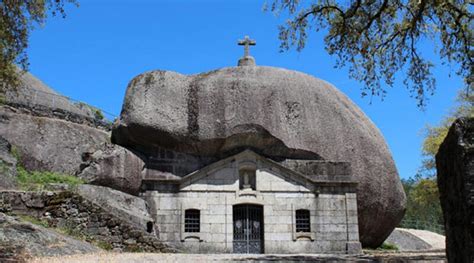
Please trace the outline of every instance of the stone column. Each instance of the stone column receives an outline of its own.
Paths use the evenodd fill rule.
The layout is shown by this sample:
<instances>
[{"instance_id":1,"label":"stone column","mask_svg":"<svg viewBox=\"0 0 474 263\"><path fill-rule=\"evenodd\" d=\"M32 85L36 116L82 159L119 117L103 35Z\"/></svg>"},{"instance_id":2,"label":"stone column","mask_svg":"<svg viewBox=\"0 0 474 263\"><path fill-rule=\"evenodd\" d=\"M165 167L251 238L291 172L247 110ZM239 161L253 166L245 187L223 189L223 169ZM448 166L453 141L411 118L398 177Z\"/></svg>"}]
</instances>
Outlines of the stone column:
<instances>
[{"instance_id":1,"label":"stone column","mask_svg":"<svg viewBox=\"0 0 474 263\"><path fill-rule=\"evenodd\" d=\"M357 198L355 193L345 193L345 202L346 224L346 232L347 236L346 245L346 254L360 254L362 251L362 247L359 241L358 225L357 210Z\"/></svg>"}]
</instances>

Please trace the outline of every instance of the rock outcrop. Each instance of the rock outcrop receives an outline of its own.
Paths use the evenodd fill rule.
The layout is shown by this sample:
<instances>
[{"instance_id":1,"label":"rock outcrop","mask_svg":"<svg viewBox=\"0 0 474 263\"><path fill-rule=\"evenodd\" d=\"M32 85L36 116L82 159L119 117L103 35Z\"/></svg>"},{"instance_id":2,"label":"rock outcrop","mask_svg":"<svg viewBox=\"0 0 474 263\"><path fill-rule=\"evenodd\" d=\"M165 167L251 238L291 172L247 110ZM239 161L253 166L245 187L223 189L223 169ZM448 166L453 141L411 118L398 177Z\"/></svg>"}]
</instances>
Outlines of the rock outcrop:
<instances>
[{"instance_id":1,"label":"rock outcrop","mask_svg":"<svg viewBox=\"0 0 474 263\"><path fill-rule=\"evenodd\" d=\"M130 194L137 195L139 191L141 184L145 167L145 163L140 156L118 145L106 144L94 153L84 153L82 158L86 161L82 164L83 170L77 175L92 184L105 186L125 192Z\"/></svg>"},{"instance_id":2,"label":"rock outcrop","mask_svg":"<svg viewBox=\"0 0 474 263\"><path fill-rule=\"evenodd\" d=\"M20 110L7 106L0 106L0 135L6 139L17 148L20 158L21 163L27 170L37 170L59 172L73 175L79 171L82 160L82 152L93 152L109 140L109 134L105 131L88 126L74 123L59 119L44 117L39 117L21 113Z\"/></svg>"},{"instance_id":3,"label":"rock outcrop","mask_svg":"<svg viewBox=\"0 0 474 263\"><path fill-rule=\"evenodd\" d=\"M462 118L456 120L450 128L446 138L440 146L436 158L436 164L441 205L445 222L446 236L446 247L447 257L449 262L474 262L474 118Z\"/></svg>"},{"instance_id":4,"label":"rock outcrop","mask_svg":"<svg viewBox=\"0 0 474 263\"><path fill-rule=\"evenodd\" d=\"M0 135L0 189L11 189L16 187L16 165L17 161L15 157L12 153L12 148L10 143L2 137Z\"/></svg>"},{"instance_id":5,"label":"rock outcrop","mask_svg":"<svg viewBox=\"0 0 474 263\"><path fill-rule=\"evenodd\" d=\"M21 110L29 115L61 119L76 123L109 130L111 125L104 119L100 110L87 104L80 102L73 102L68 98L59 94L55 91L46 85L40 80L27 72L23 72L20 78L21 84L15 88L7 88L0 96L2 103Z\"/></svg>"},{"instance_id":6,"label":"rock outcrop","mask_svg":"<svg viewBox=\"0 0 474 263\"><path fill-rule=\"evenodd\" d=\"M60 234L53 230L37 225L22 221L15 217L9 216L0 212L0 262L18 262L18 256L47 256L68 255L84 253L92 253L101 251L102 250L86 242L74 239ZM20 253L24 255L14 255Z\"/></svg>"},{"instance_id":7,"label":"rock outcrop","mask_svg":"<svg viewBox=\"0 0 474 263\"><path fill-rule=\"evenodd\" d=\"M391 234L385 241L385 242L396 245L399 251L429 251L438 250L442 251L445 250L445 236L432 232L424 230L409 229L401 228L396 228Z\"/></svg>"},{"instance_id":8,"label":"rock outcrop","mask_svg":"<svg viewBox=\"0 0 474 263\"><path fill-rule=\"evenodd\" d=\"M81 156L83 152L94 152L104 143L108 141L110 136L107 130L109 125L95 116L94 108L82 103L73 103L67 98L60 95L29 73L24 73L21 77L21 83L19 87L6 89L5 94L1 94L2 103L0 107L0 135L17 148L20 157L18 161L28 170L37 170L59 172L73 175L78 172L82 161Z\"/></svg>"},{"instance_id":9,"label":"rock outcrop","mask_svg":"<svg viewBox=\"0 0 474 263\"><path fill-rule=\"evenodd\" d=\"M143 153L152 158L158 148L165 148L177 152L216 160L233 154L246 148L277 161L288 159L324 160L350 162L354 175L359 179L358 204L360 239L364 246L376 247L382 243L403 217L406 198L395 166L387 145L379 131L360 109L338 90L326 82L298 72L269 67L248 66L226 68L197 75L188 76L166 71L154 71L137 76L129 83L120 118L113 131L112 142Z\"/></svg>"},{"instance_id":10,"label":"rock outcrop","mask_svg":"<svg viewBox=\"0 0 474 263\"><path fill-rule=\"evenodd\" d=\"M122 220L133 224L147 232L153 233L155 232L153 219L151 217L148 211L145 201L141 198L134 196L106 187L85 184L78 186L76 192L85 199L101 207Z\"/></svg>"}]
</instances>

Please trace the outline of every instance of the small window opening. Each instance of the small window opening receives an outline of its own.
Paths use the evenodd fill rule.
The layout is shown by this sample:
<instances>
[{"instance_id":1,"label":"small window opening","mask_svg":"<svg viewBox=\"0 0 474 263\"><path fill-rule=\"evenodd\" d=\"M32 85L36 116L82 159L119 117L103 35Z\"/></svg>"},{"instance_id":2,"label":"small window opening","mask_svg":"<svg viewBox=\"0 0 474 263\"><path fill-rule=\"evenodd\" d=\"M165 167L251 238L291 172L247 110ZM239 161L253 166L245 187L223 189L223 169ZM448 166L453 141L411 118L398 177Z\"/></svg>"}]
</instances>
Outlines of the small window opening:
<instances>
[{"instance_id":1,"label":"small window opening","mask_svg":"<svg viewBox=\"0 0 474 263\"><path fill-rule=\"evenodd\" d=\"M153 229L153 222L147 222L147 226L146 224L147 228L147 232L149 233L152 233Z\"/></svg>"},{"instance_id":2,"label":"small window opening","mask_svg":"<svg viewBox=\"0 0 474 263\"><path fill-rule=\"evenodd\" d=\"M239 189L243 190L246 189L256 190L256 170L254 169L243 169L239 170Z\"/></svg>"},{"instance_id":3,"label":"small window opening","mask_svg":"<svg viewBox=\"0 0 474 263\"><path fill-rule=\"evenodd\" d=\"M189 209L185 210L185 232L200 232L200 210L194 209Z\"/></svg>"},{"instance_id":4,"label":"small window opening","mask_svg":"<svg viewBox=\"0 0 474 263\"><path fill-rule=\"evenodd\" d=\"M296 232L309 232L311 231L310 224L310 214L309 210L303 209L298 209L300 210L296 210Z\"/></svg>"}]
</instances>

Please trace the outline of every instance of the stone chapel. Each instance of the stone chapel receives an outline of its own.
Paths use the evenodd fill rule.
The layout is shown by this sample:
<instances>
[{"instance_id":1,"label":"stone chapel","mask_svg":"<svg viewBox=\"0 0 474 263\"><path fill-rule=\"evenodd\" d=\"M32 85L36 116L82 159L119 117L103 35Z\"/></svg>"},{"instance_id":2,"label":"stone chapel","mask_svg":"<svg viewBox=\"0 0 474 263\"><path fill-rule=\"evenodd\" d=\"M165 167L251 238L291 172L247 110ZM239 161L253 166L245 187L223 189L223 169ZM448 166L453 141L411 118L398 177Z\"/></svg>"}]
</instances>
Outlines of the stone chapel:
<instances>
[{"instance_id":1,"label":"stone chapel","mask_svg":"<svg viewBox=\"0 0 474 263\"><path fill-rule=\"evenodd\" d=\"M257 66L253 57L249 53L249 47L256 42L247 37L238 43L246 48L237 66L189 76L169 71L153 71L142 74L133 79L128 86L120 119L113 125L112 142L125 147L142 156L146 163L142 176L140 195L146 200L155 222L157 234L162 241L184 251L201 253L361 253L360 219L367 220L365 206L372 212L379 210L381 219L389 213L359 197L379 191L366 182L366 176L398 178L390 155L383 139L373 124L348 98L328 83L302 73L278 68ZM372 218L374 228L384 235L386 231L377 225L377 218ZM390 192L379 193L379 201L383 201ZM396 209L397 203L391 202ZM370 232L370 228L361 229Z\"/></svg>"}]
</instances>

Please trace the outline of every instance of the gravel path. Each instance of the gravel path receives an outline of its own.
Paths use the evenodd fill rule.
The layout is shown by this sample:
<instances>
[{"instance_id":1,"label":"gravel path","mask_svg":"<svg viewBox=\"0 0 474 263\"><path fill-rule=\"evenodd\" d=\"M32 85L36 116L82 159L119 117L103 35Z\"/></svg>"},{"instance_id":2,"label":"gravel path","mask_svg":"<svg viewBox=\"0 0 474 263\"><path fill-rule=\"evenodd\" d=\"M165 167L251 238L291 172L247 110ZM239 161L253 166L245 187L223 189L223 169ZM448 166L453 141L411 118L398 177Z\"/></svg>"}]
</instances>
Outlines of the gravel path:
<instances>
[{"instance_id":1,"label":"gravel path","mask_svg":"<svg viewBox=\"0 0 474 263\"><path fill-rule=\"evenodd\" d=\"M371 253L358 256L338 255L296 254L298 255L283 255L257 254L253 255L243 254L163 254L141 253L105 253L41 258L37 258L30 261L36 263L82 263L86 262L95 263L126 263L161 262L184 262L188 263L237 261L238 262L267 262L271 261L276 262L280 261L293 262L299 262L303 261L310 262L416 262L420 263L425 262L447 262L445 258L445 252L409 253L391 253L371 252Z\"/></svg>"}]
</instances>

